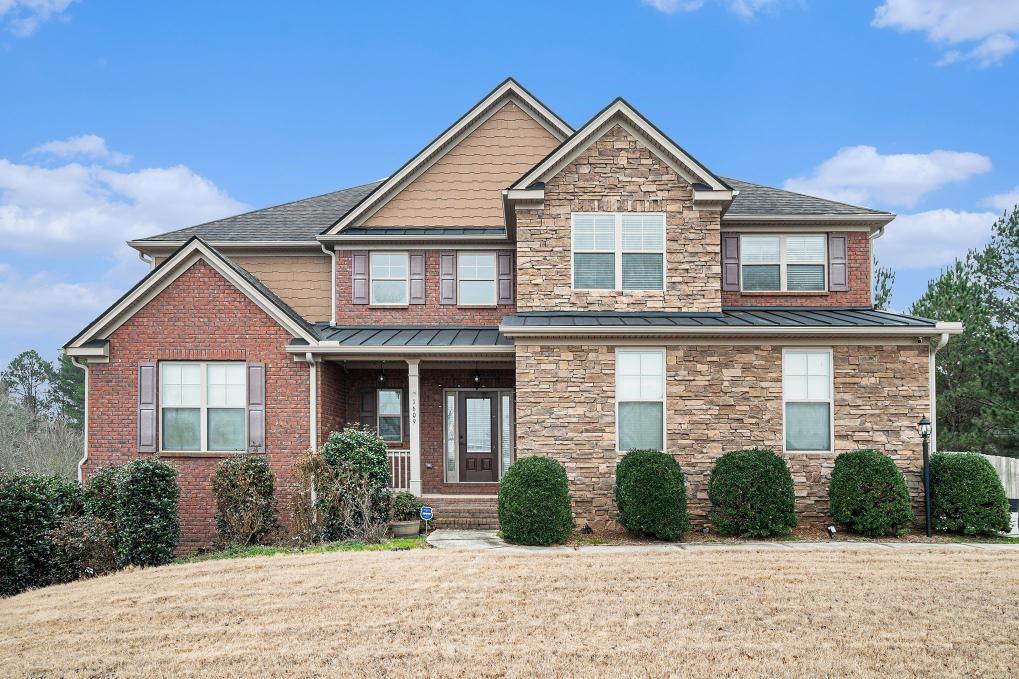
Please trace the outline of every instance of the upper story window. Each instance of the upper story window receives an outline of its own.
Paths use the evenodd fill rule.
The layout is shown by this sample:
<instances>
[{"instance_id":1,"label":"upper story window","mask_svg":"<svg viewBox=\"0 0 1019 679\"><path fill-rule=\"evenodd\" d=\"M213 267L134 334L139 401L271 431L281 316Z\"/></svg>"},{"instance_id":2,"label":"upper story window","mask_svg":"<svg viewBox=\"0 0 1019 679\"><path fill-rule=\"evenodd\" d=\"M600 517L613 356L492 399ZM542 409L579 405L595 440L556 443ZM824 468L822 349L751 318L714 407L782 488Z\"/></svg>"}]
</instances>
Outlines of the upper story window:
<instances>
[{"instance_id":1,"label":"upper story window","mask_svg":"<svg viewBox=\"0 0 1019 679\"><path fill-rule=\"evenodd\" d=\"M245 451L247 394L246 367L244 363L161 362L160 370L161 451Z\"/></svg>"},{"instance_id":2,"label":"upper story window","mask_svg":"<svg viewBox=\"0 0 1019 679\"><path fill-rule=\"evenodd\" d=\"M741 236L740 249L741 289L745 291L823 291L827 289L826 239L825 235L755 235L745 234Z\"/></svg>"},{"instance_id":3,"label":"upper story window","mask_svg":"<svg viewBox=\"0 0 1019 679\"><path fill-rule=\"evenodd\" d=\"M370 300L372 305L394 305L398 306L407 305L409 300L409 257L407 252L372 252L370 256Z\"/></svg>"},{"instance_id":4,"label":"upper story window","mask_svg":"<svg viewBox=\"0 0 1019 679\"><path fill-rule=\"evenodd\" d=\"M786 451L802 451L819 452L832 450L832 411L833 391L832 352L827 349L786 349L783 354L783 392L785 447Z\"/></svg>"},{"instance_id":5,"label":"upper story window","mask_svg":"<svg viewBox=\"0 0 1019 679\"><path fill-rule=\"evenodd\" d=\"M572 217L573 265L573 288L577 290L592 289L625 290L664 290L665 214L658 213L574 213Z\"/></svg>"},{"instance_id":6,"label":"upper story window","mask_svg":"<svg viewBox=\"0 0 1019 679\"><path fill-rule=\"evenodd\" d=\"M478 253L462 252L458 254L457 269L457 286L458 304L468 306L483 306L496 305L497 301L496 268L496 253Z\"/></svg>"}]
</instances>

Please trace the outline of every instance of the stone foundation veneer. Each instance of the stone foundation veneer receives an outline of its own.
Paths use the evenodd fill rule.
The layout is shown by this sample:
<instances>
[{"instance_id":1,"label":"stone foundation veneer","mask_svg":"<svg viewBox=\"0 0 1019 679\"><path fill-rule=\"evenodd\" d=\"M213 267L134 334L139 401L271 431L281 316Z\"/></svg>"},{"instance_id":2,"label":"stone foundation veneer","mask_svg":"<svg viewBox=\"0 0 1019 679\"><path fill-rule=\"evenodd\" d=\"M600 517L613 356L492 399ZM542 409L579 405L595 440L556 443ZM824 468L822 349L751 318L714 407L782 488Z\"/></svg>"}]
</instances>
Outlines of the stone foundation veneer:
<instances>
[{"instance_id":1,"label":"stone foundation veneer","mask_svg":"<svg viewBox=\"0 0 1019 679\"><path fill-rule=\"evenodd\" d=\"M621 455L615 451L615 347L601 345L527 344L517 344L517 456L546 455L558 459L567 469L577 526L589 523L596 529L616 527L613 494L616 464ZM707 494L708 479L715 460L725 452L756 446L782 451L782 345L675 345L667 347L666 410L666 445L686 473L689 513L696 528L706 524L710 505ZM851 450L874 447L890 455L904 472L918 517L922 519L921 446L914 427L921 414L928 412L928 349L926 345L834 345L835 453L785 453L795 484L797 516L801 524L818 524L828 519L828 483L836 454Z\"/></svg>"}]
</instances>

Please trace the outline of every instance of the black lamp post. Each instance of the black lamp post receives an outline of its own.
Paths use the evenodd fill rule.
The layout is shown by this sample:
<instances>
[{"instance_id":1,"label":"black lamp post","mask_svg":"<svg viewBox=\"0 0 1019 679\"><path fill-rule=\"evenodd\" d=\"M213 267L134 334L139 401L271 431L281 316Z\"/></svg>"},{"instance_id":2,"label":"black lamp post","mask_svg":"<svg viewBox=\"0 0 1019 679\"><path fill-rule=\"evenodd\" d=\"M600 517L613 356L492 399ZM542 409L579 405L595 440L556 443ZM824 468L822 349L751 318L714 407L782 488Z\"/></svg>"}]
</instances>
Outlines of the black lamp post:
<instances>
[{"instance_id":1,"label":"black lamp post","mask_svg":"<svg viewBox=\"0 0 1019 679\"><path fill-rule=\"evenodd\" d=\"M925 508L925 518L926 536L932 537L931 500L930 477L929 450L929 440L932 429L931 423L925 415L917 424L917 430L922 438L923 454L923 476Z\"/></svg>"}]
</instances>

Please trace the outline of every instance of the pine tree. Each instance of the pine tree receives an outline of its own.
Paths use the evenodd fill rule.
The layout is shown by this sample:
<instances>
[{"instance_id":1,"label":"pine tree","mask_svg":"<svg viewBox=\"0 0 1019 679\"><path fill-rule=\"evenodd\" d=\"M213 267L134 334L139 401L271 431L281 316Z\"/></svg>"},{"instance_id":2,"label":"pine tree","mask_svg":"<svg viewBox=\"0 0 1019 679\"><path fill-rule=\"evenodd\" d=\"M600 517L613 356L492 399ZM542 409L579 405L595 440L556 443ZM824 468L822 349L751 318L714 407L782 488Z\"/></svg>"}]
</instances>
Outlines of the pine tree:
<instances>
[{"instance_id":1,"label":"pine tree","mask_svg":"<svg viewBox=\"0 0 1019 679\"><path fill-rule=\"evenodd\" d=\"M54 374L53 366L42 358L35 350L30 350L21 353L12 360L6 369L0 375L0 380L3 384L9 396L25 407L33 414L41 413L48 408L47 391Z\"/></svg>"},{"instance_id":2,"label":"pine tree","mask_svg":"<svg viewBox=\"0 0 1019 679\"><path fill-rule=\"evenodd\" d=\"M76 429L82 430L84 421L84 398L85 394L84 371L74 365L68 356L61 354L58 360L58 365L51 383L49 394L50 402L62 419Z\"/></svg>"}]
</instances>

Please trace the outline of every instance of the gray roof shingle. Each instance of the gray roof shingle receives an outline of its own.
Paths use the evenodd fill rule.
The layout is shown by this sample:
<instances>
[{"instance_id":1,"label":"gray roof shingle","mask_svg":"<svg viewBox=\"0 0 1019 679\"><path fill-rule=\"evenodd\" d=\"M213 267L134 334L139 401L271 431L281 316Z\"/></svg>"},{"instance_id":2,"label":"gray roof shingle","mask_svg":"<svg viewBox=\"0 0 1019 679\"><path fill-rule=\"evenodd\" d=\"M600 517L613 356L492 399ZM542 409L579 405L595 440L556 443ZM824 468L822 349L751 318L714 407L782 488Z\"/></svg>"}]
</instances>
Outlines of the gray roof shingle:
<instances>
[{"instance_id":1,"label":"gray roof shingle","mask_svg":"<svg viewBox=\"0 0 1019 679\"><path fill-rule=\"evenodd\" d=\"M773 215L827 215L848 216L853 215L883 217L888 217L891 213L871 209L757 184L730 178L722 178L739 192L726 213L726 217Z\"/></svg>"}]
</instances>

